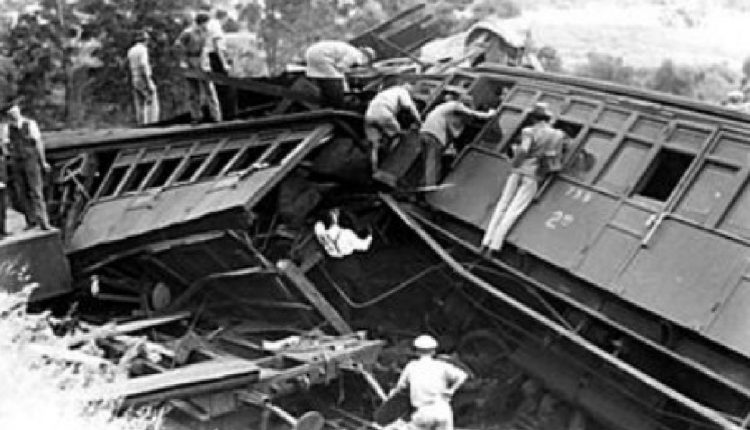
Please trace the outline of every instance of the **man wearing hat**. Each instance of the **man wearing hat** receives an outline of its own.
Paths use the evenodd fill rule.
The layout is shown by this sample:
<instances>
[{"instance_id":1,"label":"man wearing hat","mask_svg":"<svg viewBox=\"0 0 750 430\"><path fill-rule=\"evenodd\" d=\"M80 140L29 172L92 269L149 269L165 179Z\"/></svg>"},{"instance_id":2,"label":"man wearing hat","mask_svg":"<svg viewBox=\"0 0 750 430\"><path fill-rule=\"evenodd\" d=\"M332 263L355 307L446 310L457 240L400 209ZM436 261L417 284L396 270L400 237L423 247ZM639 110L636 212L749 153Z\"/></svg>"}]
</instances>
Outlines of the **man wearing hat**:
<instances>
[{"instance_id":1,"label":"man wearing hat","mask_svg":"<svg viewBox=\"0 0 750 430\"><path fill-rule=\"evenodd\" d=\"M563 131L554 128L551 124L552 115L546 103L537 103L528 115L531 125L522 130L520 144L515 147L511 173L508 177L501 197L494 210L481 244L483 253L498 251L501 247L509 230L531 202L537 191L538 185L546 173L556 171L560 169L564 144L567 137Z\"/></svg>"},{"instance_id":2,"label":"man wearing hat","mask_svg":"<svg viewBox=\"0 0 750 430\"><path fill-rule=\"evenodd\" d=\"M431 335L419 335L414 342L414 346L418 358L408 363L404 369L396 385L390 393L389 398L395 396L398 392L408 389L411 404L414 409L411 419L411 424L418 429L433 430L453 430L453 417L450 402L453 395L468 377L467 373L452 364L434 358L438 343Z\"/></svg>"},{"instance_id":3,"label":"man wearing hat","mask_svg":"<svg viewBox=\"0 0 750 430\"><path fill-rule=\"evenodd\" d=\"M420 129L419 137L423 152L424 170L424 186L429 187L437 184L441 177L443 151L462 133L469 120L473 118L486 120L495 115L496 111L492 109L486 112L477 111L469 107L473 102L470 96L459 97L456 92L448 92L446 96L446 101L438 105L428 113Z\"/></svg>"},{"instance_id":4,"label":"man wearing hat","mask_svg":"<svg viewBox=\"0 0 750 430\"><path fill-rule=\"evenodd\" d=\"M11 162L13 186L17 192L19 201L26 220L27 229L38 227L44 230L50 229L43 193L42 173L51 170L46 158L45 151L40 131L36 122L22 115L18 104L20 99L15 98L0 109L1 113L5 114L7 118L7 147Z\"/></svg>"},{"instance_id":5,"label":"man wearing hat","mask_svg":"<svg viewBox=\"0 0 750 430\"><path fill-rule=\"evenodd\" d=\"M357 48L346 42L335 40L323 40L315 43L308 48L305 53L306 65L306 76L315 82L320 90L321 104L325 107L340 108L344 106L344 98L348 87L344 73L356 65L364 66L375 60L375 51L369 47Z\"/></svg>"},{"instance_id":6,"label":"man wearing hat","mask_svg":"<svg viewBox=\"0 0 750 430\"><path fill-rule=\"evenodd\" d=\"M152 78L152 71L149 59L147 44L149 37L148 33L144 31L139 31L135 37L135 42L132 47L127 51L127 58L129 63L135 110L137 124L141 125L158 122L159 118L159 105L156 87Z\"/></svg>"},{"instance_id":7,"label":"man wearing hat","mask_svg":"<svg viewBox=\"0 0 750 430\"><path fill-rule=\"evenodd\" d=\"M202 72L210 72L210 64L206 48L208 44L209 34L207 25L210 18L208 14L200 11L195 17L192 25L185 29L178 37L175 45L181 58L180 67ZM216 90L213 82L206 80L191 77L187 78L190 113L192 122L197 123L201 121L203 116L202 106L207 105L212 121L220 122L222 117Z\"/></svg>"}]
</instances>

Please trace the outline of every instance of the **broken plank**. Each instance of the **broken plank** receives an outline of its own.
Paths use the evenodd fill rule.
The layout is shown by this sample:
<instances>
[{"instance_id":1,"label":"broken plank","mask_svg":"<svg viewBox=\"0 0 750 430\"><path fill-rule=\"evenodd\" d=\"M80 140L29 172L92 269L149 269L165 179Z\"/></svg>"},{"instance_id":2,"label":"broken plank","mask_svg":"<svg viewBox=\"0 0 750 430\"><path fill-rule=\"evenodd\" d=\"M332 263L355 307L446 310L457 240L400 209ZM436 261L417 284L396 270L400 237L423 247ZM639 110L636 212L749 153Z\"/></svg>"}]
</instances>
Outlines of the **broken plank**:
<instances>
[{"instance_id":1,"label":"broken plank","mask_svg":"<svg viewBox=\"0 0 750 430\"><path fill-rule=\"evenodd\" d=\"M168 397L183 397L212 391L228 389L259 381L260 369L253 361L241 359L231 359L227 358L207 361L198 363L156 374L135 377L106 387L106 395L115 397L141 401L145 401Z\"/></svg>"},{"instance_id":2,"label":"broken plank","mask_svg":"<svg viewBox=\"0 0 750 430\"><path fill-rule=\"evenodd\" d=\"M206 80L219 84L230 86L239 89L301 102L319 105L320 101L318 97L307 92L292 89L288 89L282 86L262 82L248 78L236 78L216 73L199 71L191 69L177 69L177 73L186 78Z\"/></svg>"},{"instance_id":3,"label":"broken plank","mask_svg":"<svg viewBox=\"0 0 750 430\"><path fill-rule=\"evenodd\" d=\"M192 314L187 311L183 311L178 313L140 320L117 324L110 323L103 326L94 328L91 332L71 337L66 341L69 346L77 345L88 341L120 335L147 329L184 319Z\"/></svg>"},{"instance_id":4,"label":"broken plank","mask_svg":"<svg viewBox=\"0 0 750 430\"><path fill-rule=\"evenodd\" d=\"M299 267L289 260L280 260L277 264L277 268L322 315L339 334L348 334L352 333L352 329L336 310L325 298L305 275Z\"/></svg>"}]
</instances>

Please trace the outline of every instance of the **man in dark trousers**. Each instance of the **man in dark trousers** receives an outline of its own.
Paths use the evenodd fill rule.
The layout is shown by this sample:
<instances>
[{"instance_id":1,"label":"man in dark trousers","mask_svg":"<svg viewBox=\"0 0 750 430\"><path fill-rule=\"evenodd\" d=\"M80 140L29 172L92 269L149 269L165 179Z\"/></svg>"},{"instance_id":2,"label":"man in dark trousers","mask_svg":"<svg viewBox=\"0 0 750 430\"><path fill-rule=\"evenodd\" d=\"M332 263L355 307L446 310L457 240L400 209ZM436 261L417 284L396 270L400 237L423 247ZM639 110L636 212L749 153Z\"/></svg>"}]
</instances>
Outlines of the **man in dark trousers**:
<instances>
[{"instance_id":1,"label":"man in dark trousers","mask_svg":"<svg viewBox=\"0 0 750 430\"><path fill-rule=\"evenodd\" d=\"M428 113L421 126L419 138L422 146L424 165L424 175L423 186L428 187L436 185L442 176L441 169L443 150L458 137L464 129L468 121L472 118L486 120L495 115L496 111L492 109L486 112L478 111L468 107L472 102L469 96L458 97L456 93L447 93L446 101L438 105Z\"/></svg>"},{"instance_id":2,"label":"man in dark trousers","mask_svg":"<svg viewBox=\"0 0 750 430\"><path fill-rule=\"evenodd\" d=\"M223 29L223 25L228 19L228 13L222 9L217 9L214 14L214 18L210 19L207 24L208 38L207 51L211 72L218 73L227 76L229 75L231 64L227 55L225 35ZM216 90L221 108L223 120L230 120L234 118L236 114L237 95L234 87L226 85L216 84Z\"/></svg>"},{"instance_id":3,"label":"man in dark trousers","mask_svg":"<svg viewBox=\"0 0 750 430\"><path fill-rule=\"evenodd\" d=\"M366 66L375 59L375 51L369 47L358 48L346 42L337 40L321 40L311 45L305 52L306 64L306 76L315 82L319 88L323 107L341 108L345 106L345 96L348 89L345 73L356 66Z\"/></svg>"},{"instance_id":4,"label":"man in dark trousers","mask_svg":"<svg viewBox=\"0 0 750 430\"><path fill-rule=\"evenodd\" d=\"M198 13L194 19L193 24L184 30L177 39L175 44L180 60L180 67L186 69L205 72L210 71L210 64L206 47L209 39L207 24L210 17L204 13ZM207 105L212 120L219 123L222 119L221 112L214 84L206 80L191 77L186 79L188 84L188 97L192 122L197 123L202 120L202 106Z\"/></svg>"},{"instance_id":5,"label":"man in dark trousers","mask_svg":"<svg viewBox=\"0 0 750 430\"><path fill-rule=\"evenodd\" d=\"M22 115L19 105L19 99L16 98L1 108L0 113L5 114L8 126L7 141L12 170L12 182L26 220L26 229L38 227L44 230L50 229L43 193L43 174L51 170L46 158L44 146L37 123L33 120Z\"/></svg>"}]
</instances>

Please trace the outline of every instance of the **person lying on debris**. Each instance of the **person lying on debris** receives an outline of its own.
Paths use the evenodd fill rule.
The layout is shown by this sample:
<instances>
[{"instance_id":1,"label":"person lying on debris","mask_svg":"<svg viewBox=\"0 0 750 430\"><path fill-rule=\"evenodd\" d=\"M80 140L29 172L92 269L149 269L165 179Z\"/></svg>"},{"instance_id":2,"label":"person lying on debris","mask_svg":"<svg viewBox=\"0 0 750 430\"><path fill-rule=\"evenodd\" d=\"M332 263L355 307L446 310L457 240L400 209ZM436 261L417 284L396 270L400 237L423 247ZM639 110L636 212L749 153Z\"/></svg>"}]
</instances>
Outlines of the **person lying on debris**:
<instances>
[{"instance_id":1,"label":"person lying on debris","mask_svg":"<svg viewBox=\"0 0 750 430\"><path fill-rule=\"evenodd\" d=\"M419 137L422 148L424 164L424 186L428 187L436 185L441 176L442 155L445 148L449 145L461 134L467 123L472 118L484 120L494 117L496 109L483 112L472 109L473 100L468 94L460 97L454 92L450 92L446 94L447 100L428 113L420 129Z\"/></svg>"},{"instance_id":2,"label":"person lying on debris","mask_svg":"<svg viewBox=\"0 0 750 430\"><path fill-rule=\"evenodd\" d=\"M562 154L567 136L564 132L553 127L550 122L552 115L546 103L537 103L528 116L532 124L521 131L521 143L514 149L514 156L512 162L512 172L508 177L501 197L494 210L481 244L483 254L499 251L510 229L518 218L529 205L536 194L538 187L545 173L559 171L562 164Z\"/></svg>"},{"instance_id":3,"label":"person lying on debris","mask_svg":"<svg viewBox=\"0 0 750 430\"><path fill-rule=\"evenodd\" d=\"M418 358L408 363L402 372L396 385L389 394L389 399L395 396L402 391L408 389L411 405L415 410L411 417L411 428L430 430L453 430L453 415L450 403L452 397L468 377L467 373L450 363L434 358L439 343L430 335L420 335L414 340L414 345Z\"/></svg>"},{"instance_id":4,"label":"person lying on debris","mask_svg":"<svg viewBox=\"0 0 750 430\"><path fill-rule=\"evenodd\" d=\"M412 97L414 87L409 83L404 83L386 89L377 94L369 104L365 116L365 134L371 146L371 162L373 171L377 170L379 155L379 151L388 149L396 145L401 128L397 116L401 110L407 110L411 115L413 120L421 126L421 117Z\"/></svg>"},{"instance_id":5,"label":"person lying on debris","mask_svg":"<svg viewBox=\"0 0 750 430\"><path fill-rule=\"evenodd\" d=\"M356 251L367 251L372 243L372 234L369 234L363 239L351 229L339 225L340 211L337 207L329 211L326 221L317 221L314 226L314 232L317 239L330 257L341 258L351 255Z\"/></svg>"},{"instance_id":6,"label":"person lying on debris","mask_svg":"<svg viewBox=\"0 0 750 430\"><path fill-rule=\"evenodd\" d=\"M308 48L305 53L306 65L306 76L315 82L319 87L322 106L327 107L340 108L344 107L345 92L348 88L344 73L355 66L364 66L375 60L375 51L369 47L357 48L346 42L335 40L323 40L315 43Z\"/></svg>"}]
</instances>

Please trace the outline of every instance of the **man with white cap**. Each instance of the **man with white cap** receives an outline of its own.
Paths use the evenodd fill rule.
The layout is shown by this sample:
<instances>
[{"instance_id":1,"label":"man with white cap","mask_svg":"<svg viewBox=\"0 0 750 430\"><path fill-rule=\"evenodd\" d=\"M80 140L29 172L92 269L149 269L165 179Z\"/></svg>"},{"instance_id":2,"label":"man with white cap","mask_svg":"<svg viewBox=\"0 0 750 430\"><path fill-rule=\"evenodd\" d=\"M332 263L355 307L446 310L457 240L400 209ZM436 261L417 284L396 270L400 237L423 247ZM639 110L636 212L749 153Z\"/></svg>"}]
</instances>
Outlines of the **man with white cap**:
<instances>
[{"instance_id":1,"label":"man with white cap","mask_svg":"<svg viewBox=\"0 0 750 430\"><path fill-rule=\"evenodd\" d=\"M316 82L320 90L321 102L325 107L341 108L344 104L345 93L348 89L344 74L356 65L364 66L375 60L375 51L369 47L358 48L346 42L337 40L321 40L310 46L305 52L306 66L306 76Z\"/></svg>"},{"instance_id":2,"label":"man with white cap","mask_svg":"<svg viewBox=\"0 0 750 430\"><path fill-rule=\"evenodd\" d=\"M408 363L404 369L396 385L388 397L392 397L402 390L409 389L410 401L415 410L411 418L411 425L418 429L431 430L453 430L453 416L449 400L468 377L467 373L452 364L434 358L438 343L431 335L420 335L414 340L414 345L418 358Z\"/></svg>"},{"instance_id":3,"label":"man with white cap","mask_svg":"<svg viewBox=\"0 0 750 430\"><path fill-rule=\"evenodd\" d=\"M528 115L531 125L523 129L521 133L521 142L515 147L511 173L506 180L502 195L494 210L481 244L483 253L498 251L501 247L509 230L531 202L545 173L559 170L561 165L561 159L566 136L564 132L553 127L550 122L552 115L546 103L537 103Z\"/></svg>"}]
</instances>

